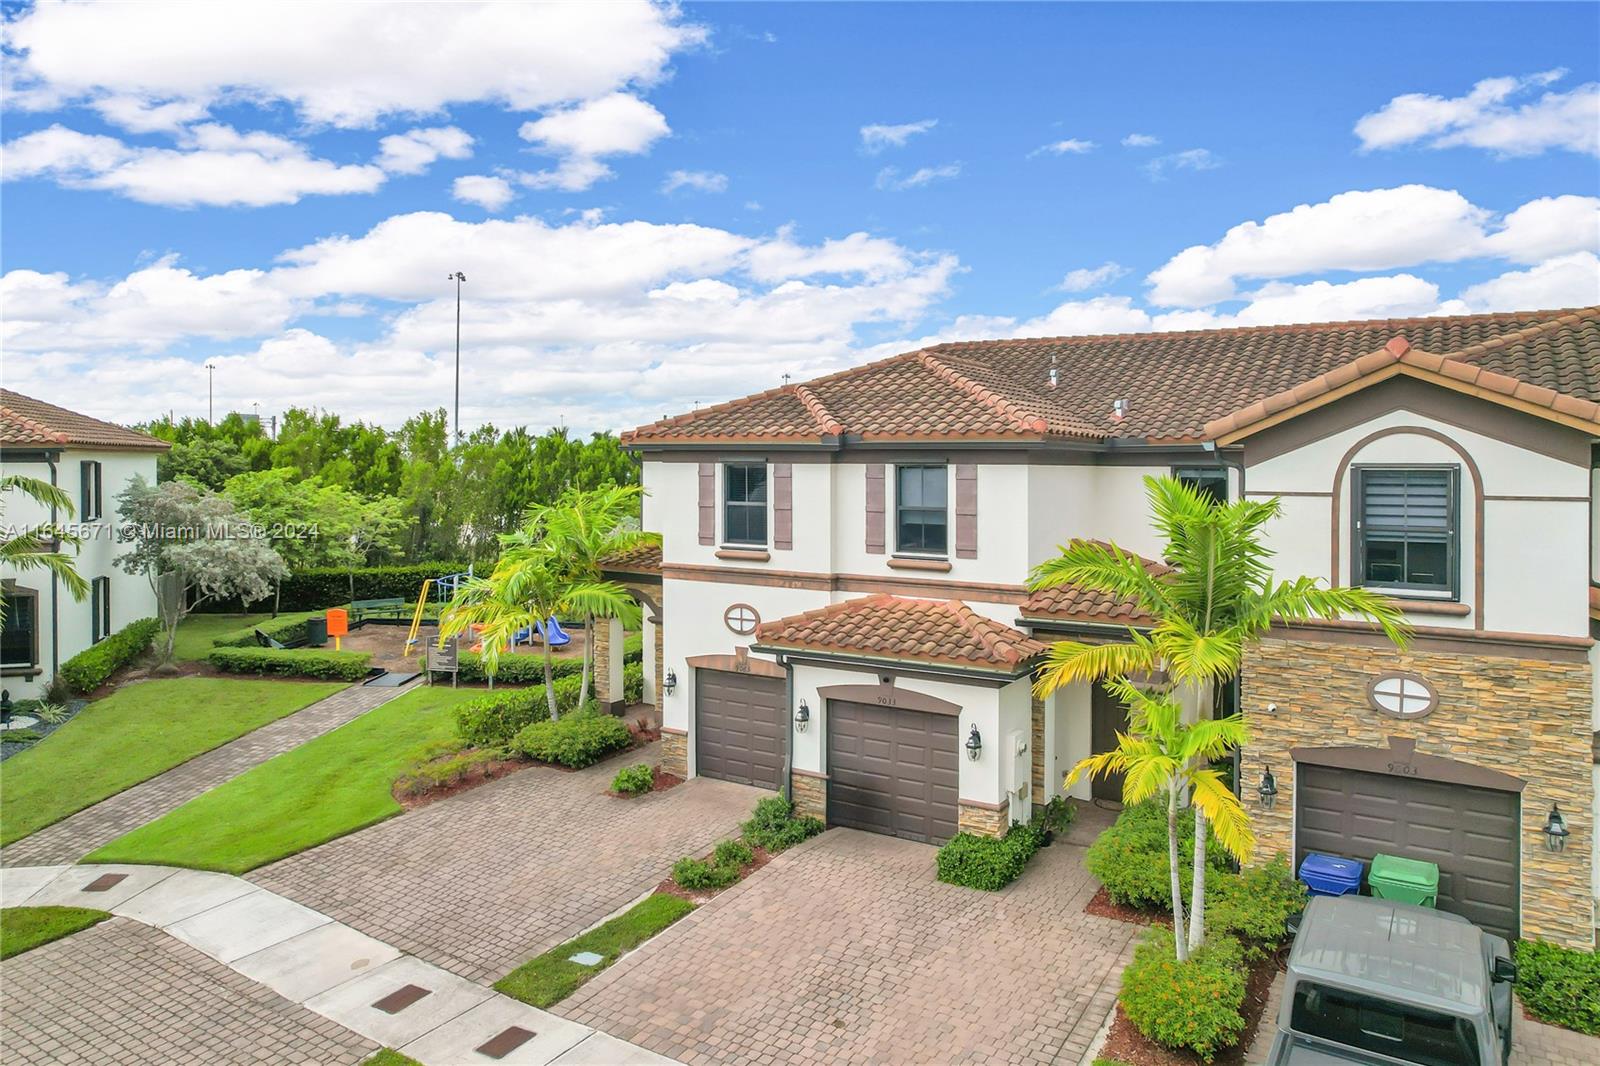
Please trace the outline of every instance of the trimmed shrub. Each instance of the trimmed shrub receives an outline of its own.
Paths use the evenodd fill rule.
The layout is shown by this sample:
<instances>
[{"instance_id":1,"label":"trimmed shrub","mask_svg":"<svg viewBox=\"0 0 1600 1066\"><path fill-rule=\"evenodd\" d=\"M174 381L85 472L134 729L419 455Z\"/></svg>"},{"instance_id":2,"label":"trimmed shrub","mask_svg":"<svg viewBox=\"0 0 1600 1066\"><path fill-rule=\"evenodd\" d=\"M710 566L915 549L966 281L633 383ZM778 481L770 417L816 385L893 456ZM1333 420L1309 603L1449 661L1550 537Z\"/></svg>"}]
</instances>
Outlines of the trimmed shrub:
<instances>
[{"instance_id":1,"label":"trimmed shrub","mask_svg":"<svg viewBox=\"0 0 1600 1066\"><path fill-rule=\"evenodd\" d=\"M218 670L229 673L269 675L327 680L357 681L366 677L370 670L370 653L359 652L302 650L283 650L263 648L215 648L207 656L207 661Z\"/></svg>"},{"instance_id":2,"label":"trimmed shrub","mask_svg":"<svg viewBox=\"0 0 1600 1066\"><path fill-rule=\"evenodd\" d=\"M1543 1021L1589 1035L1600 1035L1600 954L1558 946L1547 942L1523 940L1515 945L1515 959L1518 969L1516 991L1529 1012Z\"/></svg>"},{"instance_id":3,"label":"trimmed shrub","mask_svg":"<svg viewBox=\"0 0 1600 1066\"><path fill-rule=\"evenodd\" d=\"M741 825L743 837L749 843L773 853L781 852L824 830L823 822L813 817L795 817L791 802L779 796L763 798L756 803L752 818Z\"/></svg>"},{"instance_id":4,"label":"trimmed shrub","mask_svg":"<svg viewBox=\"0 0 1600 1066\"><path fill-rule=\"evenodd\" d=\"M457 742L445 742L441 745L430 745L429 749L438 753L417 760L396 778L394 788L404 795L415 797L458 784L475 768L495 761L501 757L497 751L482 749L451 752Z\"/></svg>"},{"instance_id":5,"label":"trimmed shrub","mask_svg":"<svg viewBox=\"0 0 1600 1066\"><path fill-rule=\"evenodd\" d=\"M1057 796L1041 808L1036 807L1033 820L1042 830L1060 833L1065 832L1075 820L1076 808L1063 797Z\"/></svg>"},{"instance_id":6,"label":"trimmed shrub","mask_svg":"<svg viewBox=\"0 0 1600 1066\"><path fill-rule=\"evenodd\" d=\"M623 675L623 699L629 705L643 702L644 694L644 676L642 664L636 663L629 663L624 666Z\"/></svg>"},{"instance_id":7,"label":"trimmed shrub","mask_svg":"<svg viewBox=\"0 0 1600 1066\"><path fill-rule=\"evenodd\" d=\"M625 724L619 718L586 710L577 710L554 721L537 721L521 729L513 739L512 746L526 756L536 760L555 763L572 768L587 767L613 752L627 747L632 738Z\"/></svg>"},{"instance_id":8,"label":"trimmed shrub","mask_svg":"<svg viewBox=\"0 0 1600 1066\"><path fill-rule=\"evenodd\" d=\"M1176 962L1173 932L1161 927L1148 931L1123 974L1119 1000L1130 1022L1147 1038L1168 1048L1191 1050L1209 1063L1219 1051L1235 1044L1246 1026L1240 1009L1246 995L1247 975L1239 943L1229 937L1213 937L1185 963Z\"/></svg>"},{"instance_id":9,"label":"trimmed shrub","mask_svg":"<svg viewBox=\"0 0 1600 1066\"><path fill-rule=\"evenodd\" d=\"M133 661L148 648L161 627L157 619L148 618L135 621L62 663L57 675L77 693L87 693L99 687L115 672Z\"/></svg>"},{"instance_id":10,"label":"trimmed shrub","mask_svg":"<svg viewBox=\"0 0 1600 1066\"><path fill-rule=\"evenodd\" d=\"M988 891L995 891L1003 888L1018 877L1042 843L1043 829L1037 824L1018 824L1013 825L1003 837L980 836L963 832L959 833L939 849L936 861L938 879L943 882Z\"/></svg>"},{"instance_id":11,"label":"trimmed shrub","mask_svg":"<svg viewBox=\"0 0 1600 1066\"><path fill-rule=\"evenodd\" d=\"M543 656L541 652L504 652L498 659L494 679L495 685L542 685L544 681ZM480 683L489 680L480 653L463 651L459 657L459 681ZM552 659L552 678L557 681L570 677L576 679L580 678L582 663L580 658ZM464 636L463 644L468 643Z\"/></svg>"},{"instance_id":12,"label":"trimmed shrub","mask_svg":"<svg viewBox=\"0 0 1600 1066\"><path fill-rule=\"evenodd\" d=\"M642 663L643 657L643 634L639 632L624 635L624 663Z\"/></svg>"},{"instance_id":13,"label":"trimmed shrub","mask_svg":"<svg viewBox=\"0 0 1600 1066\"><path fill-rule=\"evenodd\" d=\"M467 564L450 562L425 562L412 564L355 568L353 595L351 571L336 567L303 568L283 580L280 590L279 611L308 611L343 605L354 599L378 599L400 597L408 603L414 603L424 580L467 569ZM246 607L236 601L209 601L204 608L206 613L241 613Z\"/></svg>"},{"instance_id":14,"label":"trimmed shrub","mask_svg":"<svg viewBox=\"0 0 1600 1066\"><path fill-rule=\"evenodd\" d=\"M1208 936L1232 935L1244 942L1246 955L1252 959L1288 940L1287 924L1289 917L1305 908L1307 901L1307 888L1292 875L1287 858L1279 854L1269 864L1236 874L1208 871L1206 885L1205 923Z\"/></svg>"},{"instance_id":15,"label":"trimmed shrub","mask_svg":"<svg viewBox=\"0 0 1600 1066\"><path fill-rule=\"evenodd\" d=\"M1171 908L1171 894L1165 805L1163 800L1143 803L1124 810L1110 828L1101 833L1087 851L1085 861L1089 872L1102 883L1111 899L1118 904L1152 910L1166 910ZM1180 880L1185 896L1190 892L1192 880L1193 812L1187 809L1178 813ZM1220 847L1209 846L1207 850L1208 878L1227 871L1227 858Z\"/></svg>"},{"instance_id":16,"label":"trimmed shrub","mask_svg":"<svg viewBox=\"0 0 1600 1066\"><path fill-rule=\"evenodd\" d=\"M633 795L651 791L654 786L654 772L650 765L643 763L621 769L614 777L611 783L611 790L622 795Z\"/></svg>"},{"instance_id":17,"label":"trimmed shrub","mask_svg":"<svg viewBox=\"0 0 1600 1066\"><path fill-rule=\"evenodd\" d=\"M249 648L260 647L254 633L258 629L271 638L286 645L304 642L308 636L308 619L289 620L281 619L268 619L257 626L244 627L215 637L212 642L212 647L234 647Z\"/></svg>"},{"instance_id":18,"label":"trimmed shrub","mask_svg":"<svg viewBox=\"0 0 1600 1066\"><path fill-rule=\"evenodd\" d=\"M739 876L739 868L685 856L675 864L672 873L673 879L680 887L691 891L723 888L736 882Z\"/></svg>"},{"instance_id":19,"label":"trimmed shrub","mask_svg":"<svg viewBox=\"0 0 1600 1066\"><path fill-rule=\"evenodd\" d=\"M740 867L754 860L754 853L750 846L742 840L736 839L728 839L720 842L716 845L713 855L713 862L719 865Z\"/></svg>"}]
</instances>

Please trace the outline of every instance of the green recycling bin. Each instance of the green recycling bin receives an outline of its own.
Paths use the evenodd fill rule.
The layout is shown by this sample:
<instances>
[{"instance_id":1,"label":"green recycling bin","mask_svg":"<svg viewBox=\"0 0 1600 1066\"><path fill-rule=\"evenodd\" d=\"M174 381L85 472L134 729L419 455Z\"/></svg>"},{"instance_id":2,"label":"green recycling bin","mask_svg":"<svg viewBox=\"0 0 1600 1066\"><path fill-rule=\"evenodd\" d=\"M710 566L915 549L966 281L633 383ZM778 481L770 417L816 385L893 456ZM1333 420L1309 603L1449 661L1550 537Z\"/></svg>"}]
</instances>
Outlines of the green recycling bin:
<instances>
[{"instance_id":1,"label":"green recycling bin","mask_svg":"<svg viewBox=\"0 0 1600 1066\"><path fill-rule=\"evenodd\" d=\"M1374 897L1432 908L1437 904L1439 870L1437 864L1378 853L1372 860L1367 882Z\"/></svg>"}]
</instances>

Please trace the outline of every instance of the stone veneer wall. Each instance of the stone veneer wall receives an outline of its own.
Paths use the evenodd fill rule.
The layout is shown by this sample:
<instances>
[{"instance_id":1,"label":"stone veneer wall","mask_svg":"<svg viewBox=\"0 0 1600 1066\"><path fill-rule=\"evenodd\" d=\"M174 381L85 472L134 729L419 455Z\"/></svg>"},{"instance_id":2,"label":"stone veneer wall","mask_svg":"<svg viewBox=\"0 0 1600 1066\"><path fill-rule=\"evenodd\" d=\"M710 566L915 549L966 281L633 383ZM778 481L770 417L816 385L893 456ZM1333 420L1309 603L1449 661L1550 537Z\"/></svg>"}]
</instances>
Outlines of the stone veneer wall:
<instances>
[{"instance_id":1,"label":"stone veneer wall","mask_svg":"<svg viewBox=\"0 0 1600 1066\"><path fill-rule=\"evenodd\" d=\"M958 828L962 832L983 836L998 837L1004 835L1009 828L1009 803L1002 805L997 809L961 801L959 807Z\"/></svg>"},{"instance_id":2,"label":"stone veneer wall","mask_svg":"<svg viewBox=\"0 0 1600 1066\"><path fill-rule=\"evenodd\" d=\"M664 698L665 694L664 679L664 627L659 617L652 619L654 639L655 704L658 714L664 713Z\"/></svg>"},{"instance_id":3,"label":"stone veneer wall","mask_svg":"<svg viewBox=\"0 0 1600 1066\"><path fill-rule=\"evenodd\" d=\"M819 776L796 771L791 773L791 793L794 811L797 816L812 816L826 822L827 790L827 780Z\"/></svg>"},{"instance_id":4,"label":"stone veneer wall","mask_svg":"<svg viewBox=\"0 0 1600 1066\"><path fill-rule=\"evenodd\" d=\"M663 772L686 778L688 774L687 765L687 736L681 732L664 730L662 732L662 754L660 765Z\"/></svg>"},{"instance_id":5,"label":"stone veneer wall","mask_svg":"<svg viewBox=\"0 0 1600 1066\"><path fill-rule=\"evenodd\" d=\"M1293 747L1388 746L1388 736L1414 738L1417 752L1469 763L1517 776L1528 782L1522 794L1522 935L1587 949L1595 944L1591 872L1596 822L1592 781L1592 684L1588 663L1481 655L1383 650L1354 645L1277 638L1264 640L1247 655L1241 682L1242 701L1252 739L1241 760L1242 788L1256 829L1260 861L1291 850L1296 772L1288 751ZM1438 708L1420 719L1400 720L1369 707L1366 685L1379 674L1398 670L1419 674L1438 690ZM1542 827L1553 802L1559 804L1573 832L1563 853L1548 852ZM1276 777L1280 800L1270 812L1252 801L1265 763ZM1269 702L1278 705L1275 715L1264 713Z\"/></svg>"},{"instance_id":6,"label":"stone veneer wall","mask_svg":"<svg viewBox=\"0 0 1600 1066\"><path fill-rule=\"evenodd\" d=\"M598 703L602 708L608 708L614 700L620 701L623 694L610 692L609 662L612 651L611 644L611 627L609 619L596 619L593 628L585 637L590 640L594 676L595 696Z\"/></svg>"},{"instance_id":7,"label":"stone veneer wall","mask_svg":"<svg viewBox=\"0 0 1600 1066\"><path fill-rule=\"evenodd\" d=\"M1031 745L1033 794L1036 803L1045 802L1049 793L1045 787L1045 738L1046 720L1044 700L1035 695L1031 703L1032 725Z\"/></svg>"}]
</instances>

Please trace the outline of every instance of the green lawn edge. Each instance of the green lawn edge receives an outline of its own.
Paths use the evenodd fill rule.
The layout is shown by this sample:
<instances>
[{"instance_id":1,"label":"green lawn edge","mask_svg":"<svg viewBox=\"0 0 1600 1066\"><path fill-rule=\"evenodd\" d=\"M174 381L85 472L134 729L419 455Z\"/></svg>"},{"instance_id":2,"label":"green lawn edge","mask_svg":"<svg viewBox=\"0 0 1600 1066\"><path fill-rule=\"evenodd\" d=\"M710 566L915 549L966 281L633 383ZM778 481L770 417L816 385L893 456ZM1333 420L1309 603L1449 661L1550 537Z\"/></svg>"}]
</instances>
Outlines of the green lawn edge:
<instances>
[{"instance_id":1,"label":"green lawn edge","mask_svg":"<svg viewBox=\"0 0 1600 1066\"><path fill-rule=\"evenodd\" d=\"M47 943L63 938L112 917L109 912L85 908L58 906L14 907L0 909L0 960L9 959Z\"/></svg>"},{"instance_id":2,"label":"green lawn edge","mask_svg":"<svg viewBox=\"0 0 1600 1066\"><path fill-rule=\"evenodd\" d=\"M422 1066L421 1063L393 1049L384 1048L362 1062L361 1066Z\"/></svg>"},{"instance_id":3,"label":"green lawn edge","mask_svg":"<svg viewBox=\"0 0 1600 1066\"><path fill-rule=\"evenodd\" d=\"M680 897L666 893L655 893L628 910L593 929L528 961L494 984L495 990L538 1008L547 1008L570 995L583 984L610 966L618 957L654 936L692 911L695 905ZM592 967L570 961L570 956L583 951L595 952L603 960Z\"/></svg>"},{"instance_id":4,"label":"green lawn edge","mask_svg":"<svg viewBox=\"0 0 1600 1066\"><path fill-rule=\"evenodd\" d=\"M7 846L345 689L346 683L238 678L167 678L132 684L92 703L70 721L29 748L8 759L0 779L0 847ZM243 700L234 728L219 728L218 693L237 692ZM175 746L163 750L157 745L182 736L189 720L211 731L199 745ZM149 705L180 692L193 697L159 718ZM81 783L104 780L105 787L87 788L70 797L62 782ZM140 735L157 726L163 737L156 742Z\"/></svg>"}]
</instances>

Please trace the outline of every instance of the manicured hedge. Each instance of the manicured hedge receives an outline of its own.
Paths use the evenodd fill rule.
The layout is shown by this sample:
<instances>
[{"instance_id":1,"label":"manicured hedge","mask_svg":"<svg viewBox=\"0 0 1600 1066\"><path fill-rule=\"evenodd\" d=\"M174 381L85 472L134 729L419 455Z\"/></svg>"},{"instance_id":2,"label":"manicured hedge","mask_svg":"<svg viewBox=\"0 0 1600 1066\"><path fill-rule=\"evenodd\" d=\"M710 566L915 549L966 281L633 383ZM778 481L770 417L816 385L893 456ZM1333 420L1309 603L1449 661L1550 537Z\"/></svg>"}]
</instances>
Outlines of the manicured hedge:
<instances>
[{"instance_id":1,"label":"manicured hedge","mask_svg":"<svg viewBox=\"0 0 1600 1066\"><path fill-rule=\"evenodd\" d=\"M1279 854L1266 865L1249 869L1239 874L1207 870L1205 922L1208 936L1231 935L1242 941L1246 956L1253 959L1288 940L1287 919L1305 909L1308 897L1306 886L1295 878L1285 857Z\"/></svg>"},{"instance_id":2,"label":"manicured hedge","mask_svg":"<svg viewBox=\"0 0 1600 1066\"><path fill-rule=\"evenodd\" d=\"M1248 974L1239 943L1230 937L1212 937L1184 963L1177 962L1172 930L1157 927L1147 932L1123 974L1119 1000L1130 1022L1147 1038L1168 1048L1191 1050L1209 1063L1219 1051L1236 1044L1245 1026L1241 1010L1246 992Z\"/></svg>"},{"instance_id":3,"label":"manicured hedge","mask_svg":"<svg viewBox=\"0 0 1600 1066\"><path fill-rule=\"evenodd\" d=\"M959 833L940 848L936 858L937 876L941 882L990 891L999 890L1018 877L1043 842L1043 829L1036 825L1018 824L1013 825L1003 837L980 836L967 833Z\"/></svg>"},{"instance_id":4,"label":"manicured hedge","mask_svg":"<svg viewBox=\"0 0 1600 1066\"><path fill-rule=\"evenodd\" d=\"M498 690L462 704L454 711L458 735L467 743L482 747L506 746L527 725L548 719L549 711L545 685L537 685L526 688ZM580 679L574 676L561 678L554 682L558 713L571 710L577 707Z\"/></svg>"},{"instance_id":5,"label":"manicured hedge","mask_svg":"<svg viewBox=\"0 0 1600 1066\"><path fill-rule=\"evenodd\" d=\"M370 653L361 652L302 650L283 650L263 648L215 648L206 658L219 671L244 674L261 674L331 680L355 681L365 678L370 670Z\"/></svg>"},{"instance_id":6,"label":"manicured hedge","mask_svg":"<svg viewBox=\"0 0 1600 1066\"><path fill-rule=\"evenodd\" d=\"M512 746L529 758L575 768L587 767L611 753L628 747L632 736L620 718L580 709L555 720L536 721L519 731L513 739Z\"/></svg>"},{"instance_id":7,"label":"manicured hedge","mask_svg":"<svg viewBox=\"0 0 1600 1066\"><path fill-rule=\"evenodd\" d=\"M399 597L413 604L425 580L467 570L467 563L427 562L413 564L357 568L354 572L354 591L352 596L350 571L340 568L305 568L290 575L281 583L279 611L318 610L345 604L354 599L375 599ZM246 608L236 601L213 601L206 604L204 610L209 613L239 613Z\"/></svg>"},{"instance_id":8,"label":"manicured hedge","mask_svg":"<svg viewBox=\"0 0 1600 1066\"><path fill-rule=\"evenodd\" d=\"M1168 910L1171 906L1171 896L1165 802L1151 801L1124 809L1112 826L1103 832L1088 849L1085 860L1089 872L1103 884L1112 900L1118 904L1153 910ZM1186 810L1178 813L1180 880L1186 895L1191 891L1194 812ZM1227 872L1227 859L1223 849L1213 844L1207 848L1208 882L1215 873Z\"/></svg>"},{"instance_id":9,"label":"manicured hedge","mask_svg":"<svg viewBox=\"0 0 1600 1066\"><path fill-rule=\"evenodd\" d=\"M303 643L308 637L308 619L269 619L255 626L245 627L225 633L212 639L212 647L241 648L260 647L255 635L256 629L285 645Z\"/></svg>"},{"instance_id":10,"label":"manicured hedge","mask_svg":"<svg viewBox=\"0 0 1600 1066\"><path fill-rule=\"evenodd\" d=\"M796 817L792 803L780 796L758 799L752 818L741 824L743 839L752 845L761 847L770 852L777 853L795 845L824 830L823 822L814 817Z\"/></svg>"},{"instance_id":11,"label":"manicured hedge","mask_svg":"<svg viewBox=\"0 0 1600 1066\"><path fill-rule=\"evenodd\" d=\"M57 674L77 693L87 693L99 687L117 670L129 664L147 649L161 628L159 620L147 617L131 623L120 630L61 664Z\"/></svg>"},{"instance_id":12,"label":"manicured hedge","mask_svg":"<svg viewBox=\"0 0 1600 1066\"><path fill-rule=\"evenodd\" d=\"M1525 941L1516 944L1515 959L1518 969L1517 992L1529 1012L1546 1022L1591 1035L1600 1035L1600 953L1560 947L1543 941Z\"/></svg>"},{"instance_id":13,"label":"manicured hedge","mask_svg":"<svg viewBox=\"0 0 1600 1066\"><path fill-rule=\"evenodd\" d=\"M503 653L499 658L494 679L496 685L543 684L543 651ZM459 681L467 683L481 683L488 680L480 653L462 652L459 657ZM552 677L557 679L568 676L580 676L582 668L582 657L553 658L551 665ZM626 665L642 663L642 641L637 633L626 639L624 647L625 679L626 684ZM642 671L639 676L642 684Z\"/></svg>"}]
</instances>

